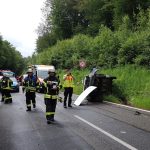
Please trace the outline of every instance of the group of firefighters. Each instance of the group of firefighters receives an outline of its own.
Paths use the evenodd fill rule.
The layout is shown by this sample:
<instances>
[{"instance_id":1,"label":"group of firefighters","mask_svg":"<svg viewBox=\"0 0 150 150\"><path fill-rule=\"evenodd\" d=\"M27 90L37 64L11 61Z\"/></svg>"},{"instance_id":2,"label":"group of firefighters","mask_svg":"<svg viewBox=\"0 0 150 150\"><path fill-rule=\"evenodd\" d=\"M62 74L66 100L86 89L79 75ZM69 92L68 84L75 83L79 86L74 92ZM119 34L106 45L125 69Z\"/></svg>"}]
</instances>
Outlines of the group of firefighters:
<instances>
[{"instance_id":1,"label":"group of firefighters","mask_svg":"<svg viewBox=\"0 0 150 150\"><path fill-rule=\"evenodd\" d=\"M56 74L55 69L51 69L49 70L48 71L48 77L43 80L44 88L44 100L46 108L46 115L47 123L49 124L53 122L54 122L54 118L57 101L58 100L62 102L62 99L58 96L59 92L59 91L62 87L62 86L59 79ZM37 87L39 83L37 78L33 73L32 69L28 69L27 74L29 75L24 79L23 83L23 87L22 89L24 93L25 91L27 111L31 111L31 107L33 104L33 108L36 108L36 87ZM64 76L63 78L64 84L63 82L64 92L64 104L63 102L64 108L71 107L72 107L71 102L72 104L72 98L74 83L74 78L69 69L67 72ZM4 74L0 82L2 97L1 101L5 103L12 103L11 90L11 86L12 82L8 76ZM68 100L68 106L67 103L67 98Z\"/></svg>"}]
</instances>

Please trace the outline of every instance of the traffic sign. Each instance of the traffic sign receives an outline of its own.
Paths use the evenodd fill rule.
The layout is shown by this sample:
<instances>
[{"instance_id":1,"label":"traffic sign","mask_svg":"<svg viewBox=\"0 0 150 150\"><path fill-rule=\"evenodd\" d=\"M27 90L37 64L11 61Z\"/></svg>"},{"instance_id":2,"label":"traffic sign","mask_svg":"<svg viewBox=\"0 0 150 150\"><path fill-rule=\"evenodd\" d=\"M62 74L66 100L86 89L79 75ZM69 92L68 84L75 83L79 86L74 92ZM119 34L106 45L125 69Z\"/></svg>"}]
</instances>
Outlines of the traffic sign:
<instances>
[{"instance_id":1,"label":"traffic sign","mask_svg":"<svg viewBox=\"0 0 150 150\"><path fill-rule=\"evenodd\" d=\"M86 66L86 62L83 60L82 59L79 63L80 68L85 68Z\"/></svg>"}]
</instances>

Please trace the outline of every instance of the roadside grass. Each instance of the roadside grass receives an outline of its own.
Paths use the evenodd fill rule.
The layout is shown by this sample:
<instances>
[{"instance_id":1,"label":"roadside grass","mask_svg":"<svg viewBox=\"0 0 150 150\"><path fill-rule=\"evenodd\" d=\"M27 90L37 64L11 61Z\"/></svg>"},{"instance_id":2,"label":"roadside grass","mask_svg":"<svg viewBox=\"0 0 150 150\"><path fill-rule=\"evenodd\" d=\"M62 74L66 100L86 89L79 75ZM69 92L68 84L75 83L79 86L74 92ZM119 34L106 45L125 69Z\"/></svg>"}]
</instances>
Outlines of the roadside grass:
<instances>
[{"instance_id":1,"label":"roadside grass","mask_svg":"<svg viewBox=\"0 0 150 150\"><path fill-rule=\"evenodd\" d=\"M149 97L145 97L139 96L140 97L135 97L131 98L130 103L131 101L131 106L133 106L139 108L150 110L150 95Z\"/></svg>"},{"instance_id":2,"label":"roadside grass","mask_svg":"<svg viewBox=\"0 0 150 150\"><path fill-rule=\"evenodd\" d=\"M98 73L111 75L117 77L117 79L113 80L113 87L112 89L113 91L111 95L104 95L104 100L112 102L126 104L131 105L131 106L145 109L150 110L150 70L146 69L147 68L137 67L132 65L129 65L125 66L107 69L100 69L100 71ZM85 76L89 74L89 70L85 69L81 70L72 70L72 74L73 74L75 78L75 82L74 93L79 95L83 90L83 82L82 82ZM64 74L64 71L59 71L61 82Z\"/></svg>"},{"instance_id":3,"label":"roadside grass","mask_svg":"<svg viewBox=\"0 0 150 150\"><path fill-rule=\"evenodd\" d=\"M105 69L101 71L105 74L110 74L117 77L117 79L112 83L116 86L113 87L113 95L118 98L120 102L123 102L125 99L127 102L127 104L132 106L135 107L146 109L150 110L150 70L146 69L147 68L138 67L131 65L126 65L128 66L119 67L111 69ZM114 101L114 98L110 100Z\"/></svg>"}]
</instances>

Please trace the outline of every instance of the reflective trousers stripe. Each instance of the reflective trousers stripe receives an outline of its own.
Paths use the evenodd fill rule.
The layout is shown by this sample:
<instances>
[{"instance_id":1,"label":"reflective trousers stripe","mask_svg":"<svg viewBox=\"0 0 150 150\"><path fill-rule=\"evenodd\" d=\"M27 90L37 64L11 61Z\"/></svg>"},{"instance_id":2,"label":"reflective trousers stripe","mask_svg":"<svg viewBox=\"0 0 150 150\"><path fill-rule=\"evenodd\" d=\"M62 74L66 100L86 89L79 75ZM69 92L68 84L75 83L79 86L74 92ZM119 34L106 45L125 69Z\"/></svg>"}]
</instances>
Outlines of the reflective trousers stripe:
<instances>
[{"instance_id":1,"label":"reflective trousers stripe","mask_svg":"<svg viewBox=\"0 0 150 150\"><path fill-rule=\"evenodd\" d=\"M4 100L12 99L12 97L5 97Z\"/></svg>"},{"instance_id":2,"label":"reflective trousers stripe","mask_svg":"<svg viewBox=\"0 0 150 150\"><path fill-rule=\"evenodd\" d=\"M34 87L25 87L26 90L35 91L36 91L36 88Z\"/></svg>"},{"instance_id":3,"label":"reflective trousers stripe","mask_svg":"<svg viewBox=\"0 0 150 150\"><path fill-rule=\"evenodd\" d=\"M11 88L7 87L8 88L3 88L3 90L13 90Z\"/></svg>"},{"instance_id":4,"label":"reflective trousers stripe","mask_svg":"<svg viewBox=\"0 0 150 150\"><path fill-rule=\"evenodd\" d=\"M46 116L50 115L54 115L56 113L54 112L46 112Z\"/></svg>"},{"instance_id":5,"label":"reflective trousers stripe","mask_svg":"<svg viewBox=\"0 0 150 150\"><path fill-rule=\"evenodd\" d=\"M45 94L44 98L53 99L57 99L59 97L56 95L51 95Z\"/></svg>"}]
</instances>

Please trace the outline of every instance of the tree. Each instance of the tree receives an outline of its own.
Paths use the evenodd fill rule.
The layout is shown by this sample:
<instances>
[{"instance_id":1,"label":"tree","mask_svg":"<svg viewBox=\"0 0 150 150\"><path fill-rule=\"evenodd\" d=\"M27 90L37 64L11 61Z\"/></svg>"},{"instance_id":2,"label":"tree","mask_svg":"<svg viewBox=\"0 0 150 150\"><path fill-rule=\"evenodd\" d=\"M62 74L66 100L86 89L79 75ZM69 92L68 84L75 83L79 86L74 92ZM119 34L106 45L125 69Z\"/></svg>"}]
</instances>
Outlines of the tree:
<instances>
[{"instance_id":1,"label":"tree","mask_svg":"<svg viewBox=\"0 0 150 150\"><path fill-rule=\"evenodd\" d=\"M1 35L0 38L0 69L9 69L13 71L17 74L19 74L23 71L24 67L23 68L24 64L24 60L22 56L15 48L15 47L12 46L7 40L3 40Z\"/></svg>"},{"instance_id":2,"label":"tree","mask_svg":"<svg viewBox=\"0 0 150 150\"><path fill-rule=\"evenodd\" d=\"M43 34L41 37L40 35L36 41L36 52L38 53L42 52L47 48L51 46L52 46L57 42L54 34L50 33L47 33Z\"/></svg>"},{"instance_id":3,"label":"tree","mask_svg":"<svg viewBox=\"0 0 150 150\"><path fill-rule=\"evenodd\" d=\"M86 29L88 34L95 36L99 31L99 28L101 24L102 24L110 28L112 28L113 11L113 4L111 0L80 0L78 4L78 8L82 15L83 13L84 15L84 21L85 19L88 23L87 27Z\"/></svg>"},{"instance_id":4,"label":"tree","mask_svg":"<svg viewBox=\"0 0 150 150\"><path fill-rule=\"evenodd\" d=\"M122 17L125 17L123 16L128 15L132 22L133 23L137 22L136 21L134 17L134 15L138 14L140 10L139 8L143 9L144 10L148 10L146 9L150 7L150 0L113 0L114 6L114 25L117 29L121 23Z\"/></svg>"}]
</instances>

